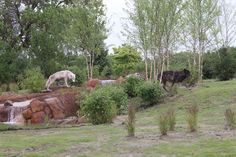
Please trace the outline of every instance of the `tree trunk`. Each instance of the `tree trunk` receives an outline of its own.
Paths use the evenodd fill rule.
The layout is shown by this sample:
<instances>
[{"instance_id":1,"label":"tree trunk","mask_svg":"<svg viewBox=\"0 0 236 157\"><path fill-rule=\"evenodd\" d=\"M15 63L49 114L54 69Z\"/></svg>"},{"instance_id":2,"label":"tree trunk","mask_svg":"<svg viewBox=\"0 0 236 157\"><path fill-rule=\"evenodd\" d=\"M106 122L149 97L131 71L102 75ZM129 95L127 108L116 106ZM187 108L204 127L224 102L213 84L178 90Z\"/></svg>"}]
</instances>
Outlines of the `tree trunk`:
<instances>
[{"instance_id":1,"label":"tree trunk","mask_svg":"<svg viewBox=\"0 0 236 157\"><path fill-rule=\"evenodd\" d=\"M153 75L155 75L153 77L154 81L157 80L156 73L156 57L154 57L153 65L154 63L153 68L153 73L154 71Z\"/></svg>"},{"instance_id":2,"label":"tree trunk","mask_svg":"<svg viewBox=\"0 0 236 157\"><path fill-rule=\"evenodd\" d=\"M148 79L152 80L152 59L150 62L150 78Z\"/></svg>"},{"instance_id":3,"label":"tree trunk","mask_svg":"<svg viewBox=\"0 0 236 157\"><path fill-rule=\"evenodd\" d=\"M148 80L148 67L147 58L145 58L145 80Z\"/></svg>"}]
</instances>

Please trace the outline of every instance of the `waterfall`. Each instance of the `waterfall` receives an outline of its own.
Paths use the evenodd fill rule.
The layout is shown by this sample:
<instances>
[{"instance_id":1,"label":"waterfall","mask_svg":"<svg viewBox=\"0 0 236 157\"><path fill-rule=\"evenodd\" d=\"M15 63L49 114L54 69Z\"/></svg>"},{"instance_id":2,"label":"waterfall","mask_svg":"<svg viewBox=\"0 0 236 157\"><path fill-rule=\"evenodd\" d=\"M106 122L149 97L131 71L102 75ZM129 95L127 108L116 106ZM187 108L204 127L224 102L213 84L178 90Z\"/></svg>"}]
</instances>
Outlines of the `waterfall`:
<instances>
[{"instance_id":1,"label":"waterfall","mask_svg":"<svg viewBox=\"0 0 236 157\"><path fill-rule=\"evenodd\" d=\"M8 114L8 122L14 122L15 114L15 108L16 107L12 106Z\"/></svg>"}]
</instances>

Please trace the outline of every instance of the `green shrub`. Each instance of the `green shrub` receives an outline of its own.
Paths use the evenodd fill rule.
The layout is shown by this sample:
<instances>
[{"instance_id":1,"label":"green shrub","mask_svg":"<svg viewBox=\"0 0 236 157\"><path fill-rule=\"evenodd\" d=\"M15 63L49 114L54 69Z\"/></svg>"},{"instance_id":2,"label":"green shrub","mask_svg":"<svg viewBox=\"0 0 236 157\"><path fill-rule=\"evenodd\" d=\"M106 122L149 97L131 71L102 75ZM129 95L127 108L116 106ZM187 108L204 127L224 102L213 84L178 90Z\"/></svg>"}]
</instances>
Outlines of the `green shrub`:
<instances>
[{"instance_id":1,"label":"green shrub","mask_svg":"<svg viewBox=\"0 0 236 157\"><path fill-rule=\"evenodd\" d=\"M145 103L146 102L151 105L161 101L163 99L164 95L164 94L163 90L159 83L155 82L146 82L142 84L138 89L138 94L142 99Z\"/></svg>"},{"instance_id":2,"label":"green shrub","mask_svg":"<svg viewBox=\"0 0 236 157\"><path fill-rule=\"evenodd\" d=\"M106 90L104 91L108 92L110 98L114 101L116 105L117 111L118 114L122 114L127 113L127 108L128 98L127 94L123 91L125 90L120 86L109 85L105 86L97 90Z\"/></svg>"},{"instance_id":3,"label":"green shrub","mask_svg":"<svg viewBox=\"0 0 236 157\"><path fill-rule=\"evenodd\" d=\"M161 135L167 135L168 127L168 115L166 113L162 113L159 118L159 127Z\"/></svg>"},{"instance_id":4,"label":"green shrub","mask_svg":"<svg viewBox=\"0 0 236 157\"><path fill-rule=\"evenodd\" d=\"M15 83L10 83L9 86L10 91L14 92L18 92L19 88L17 84Z\"/></svg>"},{"instance_id":5,"label":"green shrub","mask_svg":"<svg viewBox=\"0 0 236 157\"><path fill-rule=\"evenodd\" d=\"M224 112L226 123L226 127L230 129L234 129L236 127L235 118L235 113L230 109L226 109L225 114Z\"/></svg>"},{"instance_id":6,"label":"green shrub","mask_svg":"<svg viewBox=\"0 0 236 157\"><path fill-rule=\"evenodd\" d=\"M129 105L128 110L128 118L125 124L126 128L128 132L128 135L129 137L133 137L135 134L135 111L136 113L135 108L133 105Z\"/></svg>"},{"instance_id":7,"label":"green shrub","mask_svg":"<svg viewBox=\"0 0 236 157\"><path fill-rule=\"evenodd\" d=\"M2 92L6 92L7 90L7 84L2 84L0 88L1 93Z\"/></svg>"},{"instance_id":8,"label":"green shrub","mask_svg":"<svg viewBox=\"0 0 236 157\"><path fill-rule=\"evenodd\" d=\"M22 78L19 83L22 88L24 89L28 89L32 92L39 92L43 89L44 89L45 82L44 77L39 68L36 68L32 69L26 70L24 76Z\"/></svg>"},{"instance_id":9,"label":"green shrub","mask_svg":"<svg viewBox=\"0 0 236 157\"><path fill-rule=\"evenodd\" d=\"M70 82L74 85L79 86L85 82L87 78L86 71L85 69L80 69L80 68L76 66L72 66L72 67L67 68L76 75L76 77L75 82Z\"/></svg>"},{"instance_id":10,"label":"green shrub","mask_svg":"<svg viewBox=\"0 0 236 157\"><path fill-rule=\"evenodd\" d=\"M187 110L187 121L190 133L191 132L193 132L197 130L197 121L198 111L199 111L197 106L195 105L188 107Z\"/></svg>"},{"instance_id":11,"label":"green shrub","mask_svg":"<svg viewBox=\"0 0 236 157\"><path fill-rule=\"evenodd\" d=\"M82 100L81 108L82 114L86 116L92 124L101 124L109 122L111 122L113 117L116 115L116 107L115 103L110 96L109 93L104 90L96 90L91 93L92 94L87 95L83 101Z\"/></svg>"},{"instance_id":12,"label":"green shrub","mask_svg":"<svg viewBox=\"0 0 236 157\"><path fill-rule=\"evenodd\" d=\"M132 76L128 78L127 78L124 84L124 88L125 92L129 95L128 96L132 97L136 97L138 93L137 90L138 92L138 87L145 81L141 78L135 77L136 76Z\"/></svg>"}]
</instances>

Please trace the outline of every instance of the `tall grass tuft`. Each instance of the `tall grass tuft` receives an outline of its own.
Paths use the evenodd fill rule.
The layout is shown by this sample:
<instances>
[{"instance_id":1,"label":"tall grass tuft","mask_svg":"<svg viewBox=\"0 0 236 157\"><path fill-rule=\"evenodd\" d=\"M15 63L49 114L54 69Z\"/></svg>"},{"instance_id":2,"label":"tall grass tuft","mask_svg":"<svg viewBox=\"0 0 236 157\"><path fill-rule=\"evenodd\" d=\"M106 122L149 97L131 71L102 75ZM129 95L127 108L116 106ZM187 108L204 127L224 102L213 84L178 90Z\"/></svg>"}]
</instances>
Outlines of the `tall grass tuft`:
<instances>
[{"instance_id":1,"label":"tall grass tuft","mask_svg":"<svg viewBox=\"0 0 236 157\"><path fill-rule=\"evenodd\" d=\"M197 131L197 123L198 113L199 111L198 106L194 105L193 105L187 108L187 119L188 127L190 132L194 132Z\"/></svg>"},{"instance_id":2,"label":"tall grass tuft","mask_svg":"<svg viewBox=\"0 0 236 157\"><path fill-rule=\"evenodd\" d=\"M168 123L169 129L170 131L174 131L175 130L176 118L176 114L174 109L169 109L166 114L167 114L168 119Z\"/></svg>"},{"instance_id":3,"label":"tall grass tuft","mask_svg":"<svg viewBox=\"0 0 236 157\"><path fill-rule=\"evenodd\" d=\"M168 124L169 120L168 115L166 113L162 113L159 118L159 128L162 136L163 135L167 135L168 128Z\"/></svg>"},{"instance_id":4,"label":"tall grass tuft","mask_svg":"<svg viewBox=\"0 0 236 157\"><path fill-rule=\"evenodd\" d=\"M128 132L128 136L131 137L135 136L135 113L136 113L134 105L129 105L128 108L128 118L125 124L126 126L126 128Z\"/></svg>"},{"instance_id":5,"label":"tall grass tuft","mask_svg":"<svg viewBox=\"0 0 236 157\"><path fill-rule=\"evenodd\" d=\"M227 110L226 108L225 114L224 112L226 123L226 128L233 129L236 127L235 118L235 112L231 110L233 109L228 108Z\"/></svg>"}]
</instances>

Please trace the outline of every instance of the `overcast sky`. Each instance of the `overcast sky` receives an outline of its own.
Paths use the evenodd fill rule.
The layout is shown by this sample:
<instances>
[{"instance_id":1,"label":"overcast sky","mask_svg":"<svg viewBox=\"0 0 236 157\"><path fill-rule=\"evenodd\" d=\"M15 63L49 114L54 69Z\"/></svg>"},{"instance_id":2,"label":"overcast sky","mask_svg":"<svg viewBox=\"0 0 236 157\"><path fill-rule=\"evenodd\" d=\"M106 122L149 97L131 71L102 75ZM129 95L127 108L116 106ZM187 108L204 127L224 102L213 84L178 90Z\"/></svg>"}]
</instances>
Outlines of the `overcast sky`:
<instances>
[{"instance_id":1,"label":"overcast sky","mask_svg":"<svg viewBox=\"0 0 236 157\"><path fill-rule=\"evenodd\" d=\"M107 40L105 41L107 45L109 48L110 52L112 52L112 47L117 47L121 45L123 43L125 43L125 38L121 36L123 35L121 33L123 28L122 27L122 18L126 17L126 14L124 10L122 9L126 8L126 0L103 0L107 8L107 17L109 21L107 27L109 28L110 32ZM236 6L236 0L226 0L226 2L231 3Z\"/></svg>"}]
</instances>

